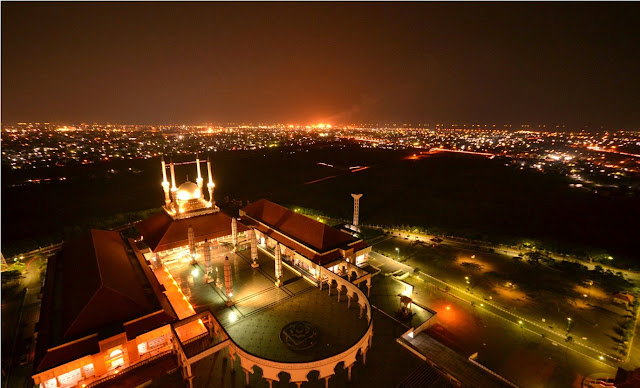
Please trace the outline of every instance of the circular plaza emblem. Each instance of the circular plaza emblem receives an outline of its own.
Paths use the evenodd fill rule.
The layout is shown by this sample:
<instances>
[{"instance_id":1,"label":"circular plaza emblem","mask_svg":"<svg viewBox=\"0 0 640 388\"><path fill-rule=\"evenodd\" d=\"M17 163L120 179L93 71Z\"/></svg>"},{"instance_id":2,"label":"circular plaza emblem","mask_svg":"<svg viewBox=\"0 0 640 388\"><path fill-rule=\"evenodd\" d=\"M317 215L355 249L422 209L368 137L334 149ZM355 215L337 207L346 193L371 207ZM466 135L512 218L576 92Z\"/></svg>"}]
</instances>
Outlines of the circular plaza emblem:
<instances>
[{"instance_id":1,"label":"circular plaza emblem","mask_svg":"<svg viewBox=\"0 0 640 388\"><path fill-rule=\"evenodd\" d=\"M313 347L318 343L319 331L317 327L311 323L306 321L294 321L284 326L280 333L280 338L283 343L292 350L297 351L301 351L309 349Z\"/></svg>"}]
</instances>

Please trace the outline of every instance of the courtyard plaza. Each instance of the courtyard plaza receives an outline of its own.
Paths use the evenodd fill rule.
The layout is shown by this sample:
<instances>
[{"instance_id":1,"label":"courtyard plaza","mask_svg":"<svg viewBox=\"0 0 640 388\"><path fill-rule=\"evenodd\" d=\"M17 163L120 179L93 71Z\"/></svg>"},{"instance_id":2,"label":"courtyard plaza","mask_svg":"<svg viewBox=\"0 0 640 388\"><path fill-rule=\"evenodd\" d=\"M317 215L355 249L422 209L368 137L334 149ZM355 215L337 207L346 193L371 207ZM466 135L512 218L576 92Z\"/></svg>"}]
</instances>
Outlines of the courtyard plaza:
<instances>
[{"instance_id":1,"label":"courtyard plaza","mask_svg":"<svg viewBox=\"0 0 640 388\"><path fill-rule=\"evenodd\" d=\"M260 250L257 261L260 267L252 268L249 250L244 250L234 254L228 246L221 245L211 250L212 281L208 283L204 281L205 267L203 257L197 257L196 264L190 264L187 249L163 257L163 263L170 277L159 279L168 282L167 288L178 286L185 298L176 297L177 303L188 302L197 313L210 310L228 333L233 341L246 351L262 358L283 362L306 362L327 358L350 348L364 335L368 328L366 317L361 317L357 301L352 300L349 309L346 295L342 295L339 303L337 290L333 289L330 296L327 289L322 290L292 271L287 265L283 265L282 287L276 287L274 260L266 253ZM318 342L314 347L301 351L293 351L281 341L281 331L285 325L297 321L309 322L318 329ZM224 286L224 257L229 257L232 281L231 306L227 305Z\"/></svg>"}]
</instances>

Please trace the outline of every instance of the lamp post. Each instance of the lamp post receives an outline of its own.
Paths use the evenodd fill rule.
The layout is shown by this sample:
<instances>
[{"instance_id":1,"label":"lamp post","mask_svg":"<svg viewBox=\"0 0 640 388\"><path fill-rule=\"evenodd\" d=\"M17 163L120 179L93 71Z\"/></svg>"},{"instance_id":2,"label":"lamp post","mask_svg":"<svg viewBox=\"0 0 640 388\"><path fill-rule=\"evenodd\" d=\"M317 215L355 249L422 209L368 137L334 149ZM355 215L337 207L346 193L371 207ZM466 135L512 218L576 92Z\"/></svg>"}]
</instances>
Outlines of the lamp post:
<instances>
[{"instance_id":1,"label":"lamp post","mask_svg":"<svg viewBox=\"0 0 640 388\"><path fill-rule=\"evenodd\" d=\"M572 322L572 318L568 317L567 318L567 334L570 331Z\"/></svg>"},{"instance_id":2,"label":"lamp post","mask_svg":"<svg viewBox=\"0 0 640 388\"><path fill-rule=\"evenodd\" d=\"M396 247L396 248L398 259L399 262L400 260L399 248Z\"/></svg>"}]
</instances>

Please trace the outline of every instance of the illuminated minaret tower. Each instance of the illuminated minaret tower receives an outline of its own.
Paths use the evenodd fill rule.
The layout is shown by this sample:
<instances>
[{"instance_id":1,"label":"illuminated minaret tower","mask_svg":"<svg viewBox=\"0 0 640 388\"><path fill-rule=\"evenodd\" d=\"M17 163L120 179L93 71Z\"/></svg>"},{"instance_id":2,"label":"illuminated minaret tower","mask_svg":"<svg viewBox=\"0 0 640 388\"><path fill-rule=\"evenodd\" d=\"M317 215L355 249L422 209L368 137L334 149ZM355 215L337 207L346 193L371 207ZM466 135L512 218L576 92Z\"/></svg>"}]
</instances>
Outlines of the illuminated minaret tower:
<instances>
[{"instance_id":1,"label":"illuminated minaret tower","mask_svg":"<svg viewBox=\"0 0 640 388\"><path fill-rule=\"evenodd\" d=\"M358 227L359 223L359 201L363 194L351 194L351 195L354 199L353 223L353 226Z\"/></svg>"},{"instance_id":2,"label":"illuminated minaret tower","mask_svg":"<svg viewBox=\"0 0 640 388\"><path fill-rule=\"evenodd\" d=\"M197 178L196 182L202 193L203 185L203 180L201 174L200 160L199 159L197 154L196 156L197 174Z\"/></svg>"},{"instance_id":3,"label":"illuminated minaret tower","mask_svg":"<svg viewBox=\"0 0 640 388\"><path fill-rule=\"evenodd\" d=\"M171 183L171 188L172 200L175 204L176 199L177 189L175 181L175 173L174 164L172 160L170 160Z\"/></svg>"},{"instance_id":4,"label":"illuminated minaret tower","mask_svg":"<svg viewBox=\"0 0 640 388\"><path fill-rule=\"evenodd\" d=\"M215 184L213 183L211 169L211 163L208 157L207 159L208 175L209 179L208 183L209 199L211 208L215 207L214 190Z\"/></svg>"},{"instance_id":5,"label":"illuminated minaret tower","mask_svg":"<svg viewBox=\"0 0 640 388\"><path fill-rule=\"evenodd\" d=\"M164 191L165 197L165 205L168 207L171 202L170 189L169 183L167 179L166 169L166 165L163 156L161 161L162 167L162 173L163 177L162 186Z\"/></svg>"}]
</instances>

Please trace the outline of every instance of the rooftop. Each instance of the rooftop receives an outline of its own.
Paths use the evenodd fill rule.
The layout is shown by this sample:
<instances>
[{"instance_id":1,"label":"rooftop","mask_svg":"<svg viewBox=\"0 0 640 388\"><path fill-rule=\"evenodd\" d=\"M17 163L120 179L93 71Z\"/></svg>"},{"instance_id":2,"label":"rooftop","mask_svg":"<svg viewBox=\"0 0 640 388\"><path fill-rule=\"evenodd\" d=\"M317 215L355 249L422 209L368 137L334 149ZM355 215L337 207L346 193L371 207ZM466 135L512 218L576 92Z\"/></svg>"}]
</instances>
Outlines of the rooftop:
<instances>
[{"instance_id":1,"label":"rooftop","mask_svg":"<svg viewBox=\"0 0 640 388\"><path fill-rule=\"evenodd\" d=\"M232 218L224 213L220 212L205 214L183 219L175 219L164 211L161 211L136 224L144 240L153 252L162 251L188 245L188 230L189 226L193 226L196 242L204 241L204 239L214 239L231 235L231 228ZM238 222L238 233L248 230L244 225Z\"/></svg>"},{"instance_id":2,"label":"rooftop","mask_svg":"<svg viewBox=\"0 0 640 388\"><path fill-rule=\"evenodd\" d=\"M62 251L49 262L41 311L40 328L36 350L35 362L36 370L45 370L85 355L99 352L98 341L123 332L133 335L161 326L175 319L175 314L169 305L162 300L163 296L155 279L145 272L140 262L141 258L132 252L118 232L93 230L64 244ZM128 322L145 317L135 322Z\"/></svg>"}]
</instances>

